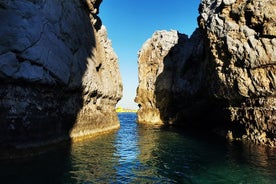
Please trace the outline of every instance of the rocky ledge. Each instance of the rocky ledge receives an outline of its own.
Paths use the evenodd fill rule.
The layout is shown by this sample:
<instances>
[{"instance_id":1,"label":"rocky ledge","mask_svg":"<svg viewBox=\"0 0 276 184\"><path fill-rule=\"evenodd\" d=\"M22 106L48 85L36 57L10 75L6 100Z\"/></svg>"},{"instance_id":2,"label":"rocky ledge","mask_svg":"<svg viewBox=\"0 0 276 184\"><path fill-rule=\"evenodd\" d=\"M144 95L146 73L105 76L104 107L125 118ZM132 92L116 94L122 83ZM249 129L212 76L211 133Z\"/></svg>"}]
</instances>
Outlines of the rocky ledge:
<instances>
[{"instance_id":1,"label":"rocky ledge","mask_svg":"<svg viewBox=\"0 0 276 184\"><path fill-rule=\"evenodd\" d=\"M0 77L1 81L0 88L0 148L6 149L37 147L65 140L78 138L120 127L114 107L122 95L122 84L118 66L117 57L112 48L111 43L108 39L106 30L97 14L101 0L75 0L69 1L49 0L45 1L35 0L31 1L25 0L19 0L11 1L5 0L0 2Z\"/></svg>"},{"instance_id":2,"label":"rocky ledge","mask_svg":"<svg viewBox=\"0 0 276 184\"><path fill-rule=\"evenodd\" d=\"M203 0L200 5L198 21L199 27L189 39L175 31L155 33L152 38L143 45L139 55L139 86L137 92L136 102L140 104L140 109L138 113L140 122L146 122L166 124L179 124L183 126L201 128L205 130L214 131L232 140L246 140L275 147L276 143L276 26L276 2L272 0L257 1L249 0L223 0L219 1L209 0Z\"/></svg>"}]
</instances>

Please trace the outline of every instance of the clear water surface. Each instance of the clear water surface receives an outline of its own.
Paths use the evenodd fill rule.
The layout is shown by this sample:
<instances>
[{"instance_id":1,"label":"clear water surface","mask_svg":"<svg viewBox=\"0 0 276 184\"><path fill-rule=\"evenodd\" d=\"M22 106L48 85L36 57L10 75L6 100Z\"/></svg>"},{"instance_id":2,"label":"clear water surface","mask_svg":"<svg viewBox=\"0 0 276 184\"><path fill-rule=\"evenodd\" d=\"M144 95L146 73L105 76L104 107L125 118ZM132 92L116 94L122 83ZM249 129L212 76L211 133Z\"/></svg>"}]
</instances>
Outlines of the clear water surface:
<instances>
[{"instance_id":1,"label":"clear water surface","mask_svg":"<svg viewBox=\"0 0 276 184\"><path fill-rule=\"evenodd\" d=\"M276 150L251 144L237 143L229 143L209 137L190 134L171 128L160 128L136 124L136 114L132 113L123 113L119 115L121 123L121 128L117 131L104 135L79 143L70 145L66 144L61 144L58 149L33 158L17 160L0 163L0 183L25 183L50 184L54 183L69 184L73 184L78 183L82 184L99 183L164 183L219 184L226 183L241 184L250 183L265 184L276 183Z\"/></svg>"}]
</instances>

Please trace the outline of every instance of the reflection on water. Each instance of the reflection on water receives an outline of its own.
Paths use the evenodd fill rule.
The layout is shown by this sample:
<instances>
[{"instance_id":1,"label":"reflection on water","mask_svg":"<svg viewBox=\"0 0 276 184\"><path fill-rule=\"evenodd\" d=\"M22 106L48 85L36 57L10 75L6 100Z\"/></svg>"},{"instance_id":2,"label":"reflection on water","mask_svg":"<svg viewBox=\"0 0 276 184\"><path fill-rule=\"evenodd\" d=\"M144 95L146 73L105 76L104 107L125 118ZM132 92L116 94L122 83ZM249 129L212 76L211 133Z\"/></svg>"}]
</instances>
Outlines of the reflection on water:
<instances>
[{"instance_id":1,"label":"reflection on water","mask_svg":"<svg viewBox=\"0 0 276 184\"><path fill-rule=\"evenodd\" d=\"M71 167L69 171L68 180L72 183L87 183L94 182L99 183L102 181L110 183L116 179L116 168L115 168L118 164L118 158L113 156L116 150L115 143L116 134L110 134L94 138L93 140L83 142L72 145L71 154L70 156L71 160Z\"/></svg>"},{"instance_id":2,"label":"reflection on water","mask_svg":"<svg viewBox=\"0 0 276 184\"><path fill-rule=\"evenodd\" d=\"M118 181L126 183L127 183L131 182L134 177L134 172L132 172L138 168L140 164L138 158L138 156L140 153L138 145L137 124L132 122L135 120L134 114L130 114L129 116L124 116L120 115L120 121L124 122L125 125L128 125L119 130L115 141L116 153L115 151L114 155L118 160L118 165L114 168L116 168L117 176L116 180L113 182Z\"/></svg>"},{"instance_id":3,"label":"reflection on water","mask_svg":"<svg viewBox=\"0 0 276 184\"><path fill-rule=\"evenodd\" d=\"M226 143L222 141L201 136L191 135L174 129L168 128L167 129L135 124L136 115L132 113L128 114L118 114L121 121L121 128L117 131L79 143L71 145L65 144L61 144L58 149L48 153L31 159L1 163L0 170L1 183L73 183L155 183L194 183L198 184L219 183L276 183L276 151L272 149L267 148L250 144L236 143Z\"/></svg>"}]
</instances>

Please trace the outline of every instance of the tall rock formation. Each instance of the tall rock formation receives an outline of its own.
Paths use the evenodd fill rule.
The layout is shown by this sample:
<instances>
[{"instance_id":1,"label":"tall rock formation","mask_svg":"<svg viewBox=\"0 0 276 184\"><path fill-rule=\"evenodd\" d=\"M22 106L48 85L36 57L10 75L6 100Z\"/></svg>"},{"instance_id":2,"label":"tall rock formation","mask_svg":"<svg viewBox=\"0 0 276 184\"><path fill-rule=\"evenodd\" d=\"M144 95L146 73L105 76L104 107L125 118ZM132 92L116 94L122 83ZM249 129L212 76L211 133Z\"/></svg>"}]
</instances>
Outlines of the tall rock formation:
<instances>
[{"instance_id":1,"label":"tall rock formation","mask_svg":"<svg viewBox=\"0 0 276 184\"><path fill-rule=\"evenodd\" d=\"M139 66L148 68L140 68L139 71L148 71L148 73L141 72L136 100L141 106L138 114L144 122L151 122L150 118L144 119L143 109L150 106L155 107L163 112L161 122L165 124L171 123L192 126L208 128L226 136L230 139L244 139L276 147L276 101L275 97L276 91L276 23L276 3L272 0L257 1L251 0L223 0L219 1L211 0L203 0L200 5L200 15L198 19L199 27L190 38L174 44L166 56L161 57L156 54L146 58L141 57L141 53L150 53L155 51L148 43L144 45L139 57ZM142 95L140 88L149 89L142 81L151 75L155 76L154 81L154 102L151 96L146 93ZM170 95L166 96L158 89L158 85L166 85ZM160 43L159 50L166 48L170 41L162 43L160 39L154 42ZM171 58L172 66L167 69L161 65L166 65L167 58ZM160 67L152 66L150 60L158 62ZM159 77L163 81L170 84L159 84ZM162 68L163 71L156 72L154 68ZM171 103L161 103L167 100ZM171 75L167 75L168 71Z\"/></svg>"},{"instance_id":2,"label":"tall rock formation","mask_svg":"<svg viewBox=\"0 0 276 184\"><path fill-rule=\"evenodd\" d=\"M69 1L51 0L44 1L38 0L17 0L13 1L3 0L0 4L0 77L1 81L0 88L0 148L24 148L42 146L70 138L77 138L120 127L114 107L122 95L122 84L119 72L117 58L108 39L106 30L97 14L101 0L73 0Z\"/></svg>"},{"instance_id":3,"label":"tall rock formation","mask_svg":"<svg viewBox=\"0 0 276 184\"><path fill-rule=\"evenodd\" d=\"M138 56L139 76L139 86L137 90L137 96L135 100L139 105L140 108L138 112L138 122L142 123L161 124L163 123L163 115L167 114L168 109L166 109L170 107L171 95L172 97L171 91L173 80L174 68L175 62L174 64L175 57L168 57L169 53L178 42L179 38L177 31L158 31L153 34L152 38L147 40L140 51ZM158 94L162 94L163 98L159 100L155 93L158 92ZM160 73L164 74L162 78L157 78L162 74ZM183 36L184 42L188 37Z\"/></svg>"},{"instance_id":4,"label":"tall rock formation","mask_svg":"<svg viewBox=\"0 0 276 184\"><path fill-rule=\"evenodd\" d=\"M139 104L140 108L138 112L138 122L152 124L172 124L177 122L179 112L183 109L187 110L188 109L181 106L189 104L199 91L204 77L204 72L202 69L204 65L201 61L203 60L204 50L203 39L201 39L200 31L198 30L194 32L193 36L189 39L187 35L181 34L174 30L170 31L158 31L153 34L152 38L147 40L140 51L138 56L139 76L139 85L137 89L137 95L135 101ZM192 102L189 106L190 109L192 106ZM185 102L181 101L185 98Z\"/></svg>"},{"instance_id":5,"label":"tall rock formation","mask_svg":"<svg viewBox=\"0 0 276 184\"><path fill-rule=\"evenodd\" d=\"M199 24L204 31L208 40L207 45L209 49L209 63L210 91L216 98L223 99L227 102L227 109L230 115L230 121L238 125L242 131L243 138L248 139L265 144L276 145L276 69L276 2L272 0L266 0L262 1L256 0L236 0L212 1L206 0L201 3L200 11ZM232 131L235 137L236 131L234 128Z\"/></svg>"}]
</instances>

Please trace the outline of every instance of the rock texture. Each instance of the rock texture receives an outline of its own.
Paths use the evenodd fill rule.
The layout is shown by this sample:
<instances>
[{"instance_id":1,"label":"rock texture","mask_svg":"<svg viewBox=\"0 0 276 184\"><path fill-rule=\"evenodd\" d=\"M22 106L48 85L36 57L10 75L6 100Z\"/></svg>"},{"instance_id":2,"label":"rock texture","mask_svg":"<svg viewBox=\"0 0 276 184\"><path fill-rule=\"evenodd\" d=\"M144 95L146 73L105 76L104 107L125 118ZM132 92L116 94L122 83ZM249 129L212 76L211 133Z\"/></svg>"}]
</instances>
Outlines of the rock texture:
<instances>
[{"instance_id":1,"label":"rock texture","mask_svg":"<svg viewBox=\"0 0 276 184\"><path fill-rule=\"evenodd\" d=\"M203 96L204 92L205 72L206 66L204 40L199 29L194 32L190 39L187 35L181 34L174 30L170 31L157 31L143 46L139 54L138 64L139 68L139 85L137 89L137 95L135 101L139 104L140 108L138 112L138 122L152 124L175 124L185 119L189 121L194 118L196 119L198 115L205 108L199 107L205 103Z\"/></svg>"},{"instance_id":2,"label":"rock texture","mask_svg":"<svg viewBox=\"0 0 276 184\"><path fill-rule=\"evenodd\" d=\"M158 124L162 124L163 120L161 116L163 115L162 111L166 112L168 107L170 107L171 90L173 81L172 82L175 62L171 60L175 57L166 58L172 48L178 43L179 37L177 31L159 31L153 34L152 38L146 41L139 53L139 58L138 62L139 70L139 86L137 90L137 96L135 101L139 104L140 108L138 112L138 122ZM164 98L160 99L155 95L157 91L163 95L164 95ZM164 77L158 78L161 74L162 73ZM185 35L183 39L186 39Z\"/></svg>"},{"instance_id":3,"label":"rock texture","mask_svg":"<svg viewBox=\"0 0 276 184\"><path fill-rule=\"evenodd\" d=\"M243 139L271 146L276 146L276 101L275 97L276 91L276 32L276 3L272 0L257 1L249 0L223 0L219 1L209 0L202 0L199 9L200 15L198 19L199 27L189 39L178 39L183 41L174 42L172 47L170 40L163 41L152 39L152 44L144 44L139 56L139 85L136 100L141 106L138 115L142 122L151 122L152 115L148 117L144 116L144 109L149 115L151 106L155 112L159 110L158 121L164 124L170 123L207 128L220 133L230 139ZM156 76L150 81L153 81L153 97L144 92L151 88L141 81L150 76ZM159 51L166 50L166 55L161 57L156 54L149 54L156 52L156 48L151 47L159 42ZM170 95L166 96L157 88L161 85L167 86ZM163 67L167 62L168 58L173 63L171 67ZM151 61L158 61L158 66L151 65ZM159 68L163 71L156 72L154 68ZM159 115L162 110L163 118ZM144 53L150 57L143 57ZM159 85L160 77L163 81ZM161 101L170 101L165 104ZM171 48L168 52L166 48Z\"/></svg>"},{"instance_id":4,"label":"rock texture","mask_svg":"<svg viewBox=\"0 0 276 184\"><path fill-rule=\"evenodd\" d=\"M200 26L205 30L208 41L207 45L210 49L210 66L209 70L213 71L210 75L210 91L218 98L226 100L228 104L227 110L229 111L231 121L239 125L243 131L243 138L248 139L265 144L275 145L276 141L276 100L275 96L276 92L276 17L276 2L272 0L256 1L251 0L249 1L242 0L230 1L210 1L206 0L202 2L200 9L201 17L199 18ZM236 137L235 129L232 129L233 135Z\"/></svg>"},{"instance_id":5,"label":"rock texture","mask_svg":"<svg viewBox=\"0 0 276 184\"><path fill-rule=\"evenodd\" d=\"M1 148L35 147L71 138L76 138L116 128L119 124L115 110L115 105L122 95L122 84L118 68L117 57L111 46L111 42L107 38L106 30L97 14L101 0L75 0L69 1L49 0L45 1L37 0L17 0L13 1L3 0L0 4L0 77L1 81L0 88L0 142Z\"/></svg>"}]
</instances>

